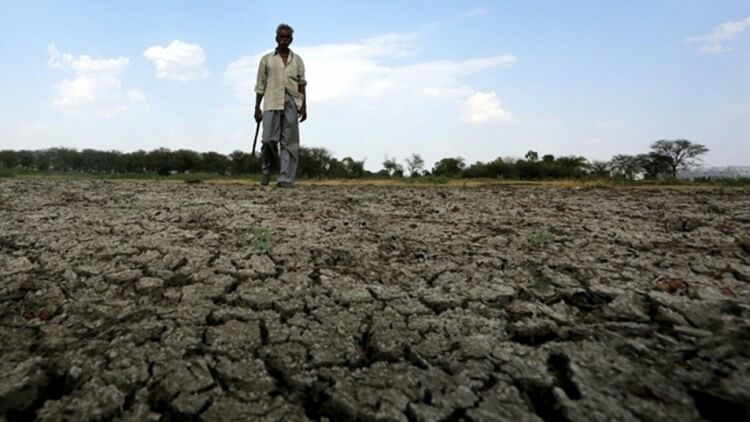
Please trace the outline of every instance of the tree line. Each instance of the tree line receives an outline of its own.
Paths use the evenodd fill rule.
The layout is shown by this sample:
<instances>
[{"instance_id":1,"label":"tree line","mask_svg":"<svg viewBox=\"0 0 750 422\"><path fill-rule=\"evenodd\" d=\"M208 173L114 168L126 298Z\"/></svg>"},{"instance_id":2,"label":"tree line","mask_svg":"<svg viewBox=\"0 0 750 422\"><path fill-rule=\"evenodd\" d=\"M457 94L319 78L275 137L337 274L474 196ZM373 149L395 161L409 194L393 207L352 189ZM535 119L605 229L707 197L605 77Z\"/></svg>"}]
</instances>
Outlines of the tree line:
<instances>
[{"instance_id":1,"label":"tree line","mask_svg":"<svg viewBox=\"0 0 750 422\"><path fill-rule=\"evenodd\" d=\"M298 174L302 178L424 177L429 176L460 178L548 179L593 177L600 178L616 177L631 180L638 178L653 179L676 178L678 170L694 166L708 150L705 146L682 139L656 141L647 153L635 155L616 155L609 161L589 161L581 156L566 156L556 157L550 154L540 155L532 149L521 159L499 157L489 162L477 162L468 166L462 157L442 158L428 170L421 156L415 153L405 159L404 166L393 157L386 157L382 164L382 169L375 173L364 169L365 160L358 160L348 157L338 160L326 148L301 147ZM61 147L39 150L0 150L0 167L7 169L104 174L151 174L168 175L178 173L211 173L228 176L238 176L260 174L261 165L259 157L237 150L228 155L212 152L201 153L184 149L173 150L161 148L147 152L143 150L128 153L87 149L82 150Z\"/></svg>"}]
</instances>

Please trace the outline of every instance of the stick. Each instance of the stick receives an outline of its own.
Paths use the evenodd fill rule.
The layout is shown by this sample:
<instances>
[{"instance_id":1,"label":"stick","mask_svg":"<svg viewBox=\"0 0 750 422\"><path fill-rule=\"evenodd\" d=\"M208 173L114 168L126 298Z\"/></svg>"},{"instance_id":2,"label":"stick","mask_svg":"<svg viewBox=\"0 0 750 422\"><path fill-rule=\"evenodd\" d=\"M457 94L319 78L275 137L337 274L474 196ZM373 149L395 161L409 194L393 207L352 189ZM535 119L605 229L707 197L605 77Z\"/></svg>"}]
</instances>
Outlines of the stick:
<instances>
[{"instance_id":1,"label":"stick","mask_svg":"<svg viewBox=\"0 0 750 422\"><path fill-rule=\"evenodd\" d=\"M255 154L256 145L259 131L260 126L260 122L257 122L256 127L253 143L251 156L252 155L253 157Z\"/></svg>"}]
</instances>

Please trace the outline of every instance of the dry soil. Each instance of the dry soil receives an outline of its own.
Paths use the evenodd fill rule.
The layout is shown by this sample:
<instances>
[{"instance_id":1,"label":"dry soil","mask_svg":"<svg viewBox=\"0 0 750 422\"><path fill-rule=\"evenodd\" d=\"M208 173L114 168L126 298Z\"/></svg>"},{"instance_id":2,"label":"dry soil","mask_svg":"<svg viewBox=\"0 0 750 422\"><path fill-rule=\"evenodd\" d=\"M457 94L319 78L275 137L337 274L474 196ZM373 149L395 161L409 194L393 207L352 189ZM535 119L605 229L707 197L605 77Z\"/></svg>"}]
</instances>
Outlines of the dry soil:
<instances>
[{"instance_id":1,"label":"dry soil","mask_svg":"<svg viewBox=\"0 0 750 422\"><path fill-rule=\"evenodd\" d=\"M493 187L463 188L335 186L282 189L246 185L180 184L5 178L0 187L0 420L86 420L151 421L304 420L419 421L750 420L750 196L745 189L578 189Z\"/></svg>"}]
</instances>

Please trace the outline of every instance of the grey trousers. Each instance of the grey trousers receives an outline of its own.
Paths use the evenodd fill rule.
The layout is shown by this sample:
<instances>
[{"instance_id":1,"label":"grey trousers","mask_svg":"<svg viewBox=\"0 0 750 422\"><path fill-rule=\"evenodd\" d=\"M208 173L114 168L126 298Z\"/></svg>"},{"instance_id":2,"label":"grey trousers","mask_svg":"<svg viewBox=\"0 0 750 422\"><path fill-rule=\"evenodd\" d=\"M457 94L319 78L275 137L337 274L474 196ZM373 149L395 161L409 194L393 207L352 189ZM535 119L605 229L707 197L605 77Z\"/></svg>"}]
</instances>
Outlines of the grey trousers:
<instances>
[{"instance_id":1,"label":"grey trousers","mask_svg":"<svg viewBox=\"0 0 750 422\"><path fill-rule=\"evenodd\" d=\"M278 182L284 182L293 183L295 179L299 155L299 125L297 108L293 98L287 93L285 97L284 110L271 110L263 112L263 129L261 153L262 167L263 174L270 174L277 158L279 163L279 173Z\"/></svg>"}]
</instances>

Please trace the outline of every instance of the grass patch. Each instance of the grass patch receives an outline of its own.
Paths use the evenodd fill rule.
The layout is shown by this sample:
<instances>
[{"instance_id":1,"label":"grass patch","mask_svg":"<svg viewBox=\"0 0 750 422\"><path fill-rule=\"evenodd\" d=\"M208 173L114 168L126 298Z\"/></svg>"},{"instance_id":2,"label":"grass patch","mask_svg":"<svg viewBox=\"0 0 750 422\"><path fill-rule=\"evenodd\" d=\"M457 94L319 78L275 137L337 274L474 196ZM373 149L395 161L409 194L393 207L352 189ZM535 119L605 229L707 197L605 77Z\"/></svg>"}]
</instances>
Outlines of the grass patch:
<instances>
[{"instance_id":1,"label":"grass patch","mask_svg":"<svg viewBox=\"0 0 750 422\"><path fill-rule=\"evenodd\" d=\"M261 227L253 226L249 228L250 233L254 236L255 240L254 245L255 251L261 254L269 254L271 251L271 241L272 233L268 230Z\"/></svg>"},{"instance_id":2,"label":"grass patch","mask_svg":"<svg viewBox=\"0 0 750 422\"><path fill-rule=\"evenodd\" d=\"M553 240L553 235L546 231L535 231L527 236L527 241L529 245L534 246L538 246L549 243Z\"/></svg>"},{"instance_id":3,"label":"grass patch","mask_svg":"<svg viewBox=\"0 0 750 422\"><path fill-rule=\"evenodd\" d=\"M0 167L0 178L8 178L15 177L15 173L13 170Z\"/></svg>"}]
</instances>

